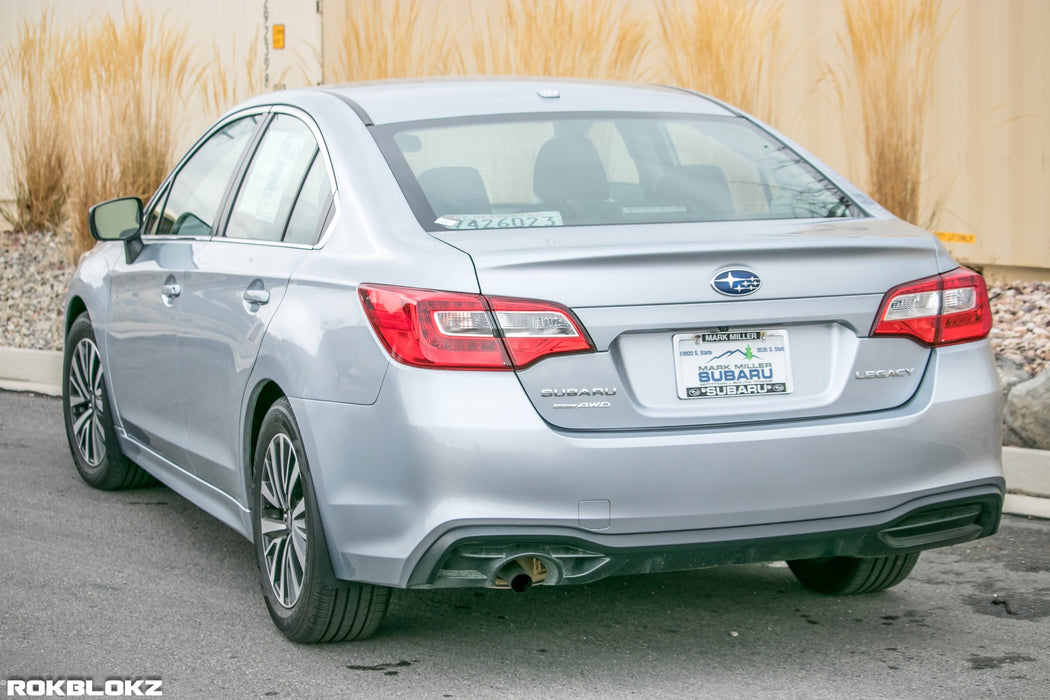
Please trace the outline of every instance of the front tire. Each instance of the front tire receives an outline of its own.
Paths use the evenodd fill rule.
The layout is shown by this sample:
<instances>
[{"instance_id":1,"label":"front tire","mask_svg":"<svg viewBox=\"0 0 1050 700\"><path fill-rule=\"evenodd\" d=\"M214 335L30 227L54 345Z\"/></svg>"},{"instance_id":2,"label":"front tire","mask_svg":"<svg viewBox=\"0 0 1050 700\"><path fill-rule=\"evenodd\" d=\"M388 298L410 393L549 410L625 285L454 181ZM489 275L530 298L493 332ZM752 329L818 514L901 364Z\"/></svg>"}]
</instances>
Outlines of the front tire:
<instances>
[{"instance_id":1,"label":"front tire","mask_svg":"<svg viewBox=\"0 0 1050 700\"><path fill-rule=\"evenodd\" d=\"M262 423L253 466L252 514L254 542L265 600L273 622L289 640L304 643L333 642L366 638L376 631L388 607L391 589L374 585L337 581L333 574L301 436L288 401L281 397L268 411Z\"/></svg>"},{"instance_id":2,"label":"front tire","mask_svg":"<svg viewBox=\"0 0 1050 700\"><path fill-rule=\"evenodd\" d=\"M818 592L833 595L851 595L877 592L899 584L910 574L919 557L919 553L909 553L870 558L840 557L787 561L788 565L793 573L804 586Z\"/></svg>"},{"instance_id":3,"label":"front tire","mask_svg":"<svg viewBox=\"0 0 1050 700\"><path fill-rule=\"evenodd\" d=\"M156 482L149 474L128 460L121 452L117 438L100 355L89 317L85 311L75 319L66 338L62 380L63 394L63 412L67 437L76 468L85 482L100 490L117 490L151 485Z\"/></svg>"}]
</instances>

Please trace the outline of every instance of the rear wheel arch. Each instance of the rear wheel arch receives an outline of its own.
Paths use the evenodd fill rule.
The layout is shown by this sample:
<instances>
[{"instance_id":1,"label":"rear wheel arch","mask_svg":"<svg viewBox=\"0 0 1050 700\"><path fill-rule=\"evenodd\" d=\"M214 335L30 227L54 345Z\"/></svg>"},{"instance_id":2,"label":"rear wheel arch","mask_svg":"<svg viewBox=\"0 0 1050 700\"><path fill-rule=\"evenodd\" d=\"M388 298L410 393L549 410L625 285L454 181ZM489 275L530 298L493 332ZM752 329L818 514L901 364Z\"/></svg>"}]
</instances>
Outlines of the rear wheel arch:
<instances>
[{"instance_id":1,"label":"rear wheel arch","mask_svg":"<svg viewBox=\"0 0 1050 700\"><path fill-rule=\"evenodd\" d=\"M265 416L274 403L278 400L287 396L277 383L272 380L265 380L258 383L253 390L248 406L247 413L245 443L245 476L246 486L250 489L257 442Z\"/></svg>"},{"instance_id":2,"label":"rear wheel arch","mask_svg":"<svg viewBox=\"0 0 1050 700\"><path fill-rule=\"evenodd\" d=\"M291 419L295 424L298 431L298 421L291 409L287 395L278 383L270 378L259 382L254 388L247 415L246 426L245 468L243 475L247 494L253 493L256 468L258 463L259 439L267 416L274 405L283 399ZM325 558L320 569L323 581L332 586L336 586L345 583L336 577L331 562L331 554L325 545ZM324 525L321 515L318 511L315 516L317 520L316 524L323 537ZM307 475L314 487L312 471ZM249 495L248 506L252 508L253 499Z\"/></svg>"},{"instance_id":3,"label":"rear wheel arch","mask_svg":"<svg viewBox=\"0 0 1050 700\"><path fill-rule=\"evenodd\" d=\"M287 398L282 395L273 400L265 412L257 438L257 447L254 452L250 501L252 514L252 535L266 605L275 624L290 640L305 643L339 641L366 638L376 631L388 607L392 590L386 587L342 581L335 577L302 434Z\"/></svg>"}]
</instances>

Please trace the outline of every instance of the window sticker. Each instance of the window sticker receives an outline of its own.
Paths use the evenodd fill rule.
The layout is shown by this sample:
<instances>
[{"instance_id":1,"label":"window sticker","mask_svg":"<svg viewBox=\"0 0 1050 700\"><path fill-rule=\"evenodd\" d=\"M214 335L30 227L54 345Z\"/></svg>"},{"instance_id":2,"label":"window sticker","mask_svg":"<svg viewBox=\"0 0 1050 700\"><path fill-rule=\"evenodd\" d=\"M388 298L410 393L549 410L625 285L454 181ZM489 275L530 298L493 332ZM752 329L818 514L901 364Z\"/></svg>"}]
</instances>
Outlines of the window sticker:
<instances>
[{"instance_id":1,"label":"window sticker","mask_svg":"<svg viewBox=\"0 0 1050 700\"><path fill-rule=\"evenodd\" d=\"M274 132L264 139L255 158L258 175L248 178L238 211L252 214L258 221L273 224L292 176L302 174L294 167L305 146L313 147L302 135Z\"/></svg>"},{"instance_id":2,"label":"window sticker","mask_svg":"<svg viewBox=\"0 0 1050 700\"><path fill-rule=\"evenodd\" d=\"M563 226L563 220L560 211L544 211L540 212L526 212L503 215L483 214L447 214L441 216L434 222L449 229L525 228Z\"/></svg>"},{"instance_id":3,"label":"window sticker","mask_svg":"<svg viewBox=\"0 0 1050 700\"><path fill-rule=\"evenodd\" d=\"M688 212L688 207L681 205L651 205L649 206L622 206L622 212L626 215L661 214L684 214Z\"/></svg>"}]
</instances>

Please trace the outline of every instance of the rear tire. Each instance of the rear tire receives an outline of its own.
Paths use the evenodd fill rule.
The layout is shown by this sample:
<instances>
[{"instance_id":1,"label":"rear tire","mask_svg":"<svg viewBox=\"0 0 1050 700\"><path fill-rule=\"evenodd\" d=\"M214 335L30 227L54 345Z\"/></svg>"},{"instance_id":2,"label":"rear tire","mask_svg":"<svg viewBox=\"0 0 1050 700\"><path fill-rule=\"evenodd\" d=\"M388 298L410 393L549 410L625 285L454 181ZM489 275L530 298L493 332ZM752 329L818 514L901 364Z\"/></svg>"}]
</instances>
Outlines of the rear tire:
<instances>
[{"instance_id":1,"label":"rear tire","mask_svg":"<svg viewBox=\"0 0 1050 700\"><path fill-rule=\"evenodd\" d=\"M333 642L367 638L375 632L385 615L392 589L374 585L339 581L334 578L301 436L288 401L281 397L268 411L261 426L254 462L252 498L253 537L265 600L273 622L289 640L302 643Z\"/></svg>"},{"instance_id":2,"label":"rear tire","mask_svg":"<svg viewBox=\"0 0 1050 700\"><path fill-rule=\"evenodd\" d=\"M127 459L121 452L116 434L99 350L96 343L90 319L85 311L75 319L66 338L62 382L64 419L67 437L76 468L83 480L93 487L103 490L116 490L149 486L156 483L152 476Z\"/></svg>"},{"instance_id":3,"label":"rear tire","mask_svg":"<svg viewBox=\"0 0 1050 700\"><path fill-rule=\"evenodd\" d=\"M795 560L787 562L792 572L804 586L818 592L833 595L852 595L876 592L899 584L910 574L919 557L919 553L910 553L871 558L839 557L820 559Z\"/></svg>"}]
</instances>

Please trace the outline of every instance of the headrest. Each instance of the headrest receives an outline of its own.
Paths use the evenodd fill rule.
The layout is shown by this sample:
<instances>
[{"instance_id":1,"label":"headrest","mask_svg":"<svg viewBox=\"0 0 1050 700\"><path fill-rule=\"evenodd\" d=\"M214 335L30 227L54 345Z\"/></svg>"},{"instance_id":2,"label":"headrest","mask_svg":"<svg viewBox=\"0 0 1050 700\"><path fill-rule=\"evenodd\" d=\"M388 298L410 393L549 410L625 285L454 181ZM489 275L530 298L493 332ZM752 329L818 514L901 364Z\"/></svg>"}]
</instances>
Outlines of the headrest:
<instances>
[{"instance_id":1,"label":"headrest","mask_svg":"<svg viewBox=\"0 0 1050 700\"><path fill-rule=\"evenodd\" d=\"M658 191L661 198L670 201L687 204L702 215L713 217L722 217L731 216L736 213L731 193L723 170L715 165L699 164L680 166L670 169L662 180Z\"/></svg>"},{"instance_id":2,"label":"headrest","mask_svg":"<svg viewBox=\"0 0 1050 700\"><path fill-rule=\"evenodd\" d=\"M609 184L600 158L592 142L583 137L556 137L544 143L537 155L534 172L534 192L540 200L552 201L606 200L609 196Z\"/></svg>"},{"instance_id":3,"label":"headrest","mask_svg":"<svg viewBox=\"0 0 1050 700\"><path fill-rule=\"evenodd\" d=\"M433 209L436 217L450 214L491 214L491 205L483 179L476 168L461 166L433 167L421 173L417 178L420 186Z\"/></svg>"}]
</instances>

